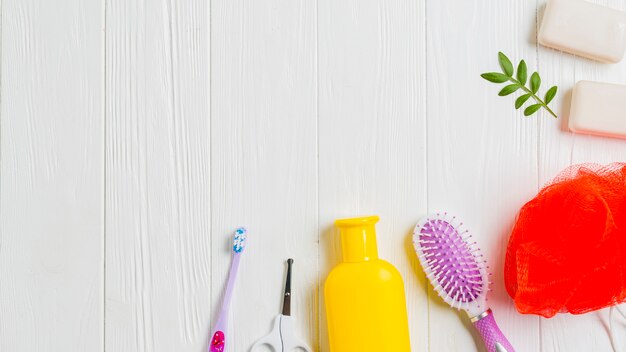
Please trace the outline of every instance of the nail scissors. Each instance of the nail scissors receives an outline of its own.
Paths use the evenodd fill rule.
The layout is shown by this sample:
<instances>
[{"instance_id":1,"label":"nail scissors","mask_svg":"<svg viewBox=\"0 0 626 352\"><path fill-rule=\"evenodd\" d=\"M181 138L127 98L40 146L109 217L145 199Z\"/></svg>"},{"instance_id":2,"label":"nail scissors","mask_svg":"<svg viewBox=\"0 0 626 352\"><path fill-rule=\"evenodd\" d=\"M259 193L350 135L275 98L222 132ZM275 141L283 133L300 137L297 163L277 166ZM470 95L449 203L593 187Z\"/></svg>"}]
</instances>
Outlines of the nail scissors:
<instances>
[{"instance_id":1,"label":"nail scissors","mask_svg":"<svg viewBox=\"0 0 626 352\"><path fill-rule=\"evenodd\" d=\"M297 349L303 350L307 352L312 352L311 348L304 342L297 338L294 333L294 321L291 315L291 275L293 260L291 258L287 260L288 266L287 274L284 293L282 313L275 318L272 330L269 334L259 340L251 347L250 352L252 352L259 347L263 345L269 346L276 352L291 352Z\"/></svg>"}]
</instances>

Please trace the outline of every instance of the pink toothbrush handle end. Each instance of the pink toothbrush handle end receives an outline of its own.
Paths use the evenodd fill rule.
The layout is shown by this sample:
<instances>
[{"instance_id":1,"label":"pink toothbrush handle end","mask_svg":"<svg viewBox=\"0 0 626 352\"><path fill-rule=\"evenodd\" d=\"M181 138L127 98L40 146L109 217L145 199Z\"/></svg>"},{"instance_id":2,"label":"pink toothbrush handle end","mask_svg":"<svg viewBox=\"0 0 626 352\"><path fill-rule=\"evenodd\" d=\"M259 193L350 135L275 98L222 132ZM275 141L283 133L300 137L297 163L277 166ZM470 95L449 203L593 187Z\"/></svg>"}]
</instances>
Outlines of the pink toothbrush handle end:
<instances>
[{"instance_id":1,"label":"pink toothbrush handle end","mask_svg":"<svg viewBox=\"0 0 626 352\"><path fill-rule=\"evenodd\" d=\"M225 348L225 335L223 331L219 330L217 330L210 338L208 350L208 352L224 352Z\"/></svg>"},{"instance_id":2,"label":"pink toothbrush handle end","mask_svg":"<svg viewBox=\"0 0 626 352\"><path fill-rule=\"evenodd\" d=\"M482 314L475 320L473 318L473 323L480 334L484 342L488 352L515 352L512 346L499 328L490 309Z\"/></svg>"}]
</instances>

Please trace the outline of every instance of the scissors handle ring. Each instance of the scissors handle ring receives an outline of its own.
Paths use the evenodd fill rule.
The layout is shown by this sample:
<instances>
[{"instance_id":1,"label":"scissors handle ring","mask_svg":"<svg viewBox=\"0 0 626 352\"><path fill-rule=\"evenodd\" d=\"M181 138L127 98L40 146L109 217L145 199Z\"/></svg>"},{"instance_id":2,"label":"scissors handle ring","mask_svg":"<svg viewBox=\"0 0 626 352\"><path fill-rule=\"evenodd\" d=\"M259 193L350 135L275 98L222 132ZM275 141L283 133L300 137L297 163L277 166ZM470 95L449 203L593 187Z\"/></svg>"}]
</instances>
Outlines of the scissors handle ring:
<instances>
[{"instance_id":1,"label":"scissors handle ring","mask_svg":"<svg viewBox=\"0 0 626 352\"><path fill-rule=\"evenodd\" d=\"M261 346L266 345L271 347L274 351L278 352L282 352L283 343L282 342L280 333L281 325L281 314L275 318L272 329L269 334L255 342L253 346L250 348L250 352L252 352Z\"/></svg>"},{"instance_id":2,"label":"scissors handle ring","mask_svg":"<svg viewBox=\"0 0 626 352\"><path fill-rule=\"evenodd\" d=\"M250 352L252 352L262 345L266 345L272 348L276 352L291 352L298 348L302 349L307 352L312 352L312 349L305 343L297 338L296 337L294 331L294 322L292 317L281 314L275 318L271 332L267 335L259 340L251 347Z\"/></svg>"},{"instance_id":3,"label":"scissors handle ring","mask_svg":"<svg viewBox=\"0 0 626 352\"><path fill-rule=\"evenodd\" d=\"M291 352L298 348L305 350L307 352L312 352L311 348L305 343L296 337L294 329L294 321L292 316L281 316L280 333L282 340L283 347L285 352Z\"/></svg>"}]
</instances>

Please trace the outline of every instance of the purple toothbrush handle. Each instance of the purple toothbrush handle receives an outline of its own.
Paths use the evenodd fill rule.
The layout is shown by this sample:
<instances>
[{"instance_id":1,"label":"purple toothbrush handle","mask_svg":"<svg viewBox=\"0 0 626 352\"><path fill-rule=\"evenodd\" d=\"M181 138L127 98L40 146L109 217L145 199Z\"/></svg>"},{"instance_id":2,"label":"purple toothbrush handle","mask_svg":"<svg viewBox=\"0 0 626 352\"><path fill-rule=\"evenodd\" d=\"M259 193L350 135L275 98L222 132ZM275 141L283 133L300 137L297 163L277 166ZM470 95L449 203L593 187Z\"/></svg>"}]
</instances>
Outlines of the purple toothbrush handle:
<instances>
[{"instance_id":1,"label":"purple toothbrush handle","mask_svg":"<svg viewBox=\"0 0 626 352\"><path fill-rule=\"evenodd\" d=\"M490 309L471 320L480 334L484 342L488 352L515 352L512 346L499 328Z\"/></svg>"}]
</instances>

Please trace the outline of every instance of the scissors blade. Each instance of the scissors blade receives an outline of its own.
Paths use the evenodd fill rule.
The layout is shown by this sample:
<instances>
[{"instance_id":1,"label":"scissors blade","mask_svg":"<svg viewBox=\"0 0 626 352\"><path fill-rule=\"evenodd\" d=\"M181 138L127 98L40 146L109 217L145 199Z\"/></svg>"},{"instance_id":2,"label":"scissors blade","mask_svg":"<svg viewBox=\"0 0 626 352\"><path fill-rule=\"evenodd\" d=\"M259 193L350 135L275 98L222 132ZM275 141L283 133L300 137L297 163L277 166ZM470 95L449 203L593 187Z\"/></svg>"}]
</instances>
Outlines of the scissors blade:
<instances>
[{"instance_id":1,"label":"scissors blade","mask_svg":"<svg viewBox=\"0 0 626 352\"><path fill-rule=\"evenodd\" d=\"M287 316L291 316L291 277L293 260L294 259L290 258L287 260L288 266L287 274L284 293L283 304L282 315Z\"/></svg>"}]
</instances>

